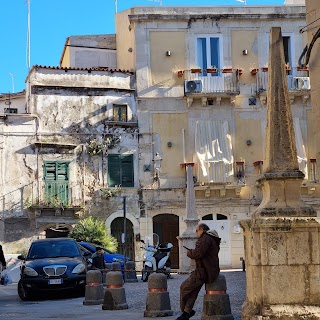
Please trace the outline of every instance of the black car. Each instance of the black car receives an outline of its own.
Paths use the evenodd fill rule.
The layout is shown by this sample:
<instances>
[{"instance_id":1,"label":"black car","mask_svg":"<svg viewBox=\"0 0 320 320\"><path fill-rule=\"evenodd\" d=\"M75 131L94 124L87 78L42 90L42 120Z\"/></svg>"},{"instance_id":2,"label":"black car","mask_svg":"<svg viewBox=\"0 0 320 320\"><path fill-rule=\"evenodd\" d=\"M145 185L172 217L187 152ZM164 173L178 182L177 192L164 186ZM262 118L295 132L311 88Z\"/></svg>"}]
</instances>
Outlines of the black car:
<instances>
[{"instance_id":1,"label":"black car","mask_svg":"<svg viewBox=\"0 0 320 320\"><path fill-rule=\"evenodd\" d=\"M32 242L26 257L20 255L18 258L23 261L21 268L21 278L18 284L18 295L23 300L27 300L44 292L56 292L69 291L75 293L83 294L85 289L86 282L87 262L85 255L80 249L75 240L70 238L47 238L49 239L36 240Z\"/></svg>"}]
</instances>

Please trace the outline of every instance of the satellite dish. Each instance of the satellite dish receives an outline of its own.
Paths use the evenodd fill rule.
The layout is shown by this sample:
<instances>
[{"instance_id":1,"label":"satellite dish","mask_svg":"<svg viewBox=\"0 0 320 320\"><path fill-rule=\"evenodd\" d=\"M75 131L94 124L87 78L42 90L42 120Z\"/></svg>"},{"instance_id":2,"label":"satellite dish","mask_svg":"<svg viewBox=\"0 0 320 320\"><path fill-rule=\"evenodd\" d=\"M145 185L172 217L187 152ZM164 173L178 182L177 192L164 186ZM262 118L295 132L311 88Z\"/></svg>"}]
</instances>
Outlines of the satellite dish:
<instances>
[{"instance_id":1,"label":"satellite dish","mask_svg":"<svg viewBox=\"0 0 320 320\"><path fill-rule=\"evenodd\" d=\"M195 81L188 81L186 85L188 92L192 92L196 91L197 87L197 85Z\"/></svg>"}]
</instances>

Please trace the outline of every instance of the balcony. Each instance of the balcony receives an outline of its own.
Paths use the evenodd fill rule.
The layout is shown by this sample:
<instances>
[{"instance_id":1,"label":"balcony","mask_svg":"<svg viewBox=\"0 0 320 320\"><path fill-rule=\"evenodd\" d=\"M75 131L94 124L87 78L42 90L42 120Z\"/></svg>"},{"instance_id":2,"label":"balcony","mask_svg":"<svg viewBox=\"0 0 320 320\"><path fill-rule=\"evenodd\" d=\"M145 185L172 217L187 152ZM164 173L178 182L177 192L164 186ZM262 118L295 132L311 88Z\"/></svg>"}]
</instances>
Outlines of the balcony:
<instances>
[{"instance_id":1,"label":"balcony","mask_svg":"<svg viewBox=\"0 0 320 320\"><path fill-rule=\"evenodd\" d=\"M43 182L35 182L27 187L26 188L24 194L24 207L35 211L36 217L52 217L59 216L73 218L76 213L82 209L82 193L79 185L70 183L69 181L63 181L59 182L51 181L47 182L41 181Z\"/></svg>"},{"instance_id":2,"label":"balcony","mask_svg":"<svg viewBox=\"0 0 320 320\"><path fill-rule=\"evenodd\" d=\"M308 75L308 71L300 71L296 70L294 74L289 70L287 76L288 86L291 102L292 103L294 102L294 98L301 95L304 105L310 96L310 79ZM256 92L259 96L264 105L266 102L266 94L268 86L268 68L263 68L256 76Z\"/></svg>"},{"instance_id":3,"label":"balcony","mask_svg":"<svg viewBox=\"0 0 320 320\"><path fill-rule=\"evenodd\" d=\"M186 70L182 73L180 73L184 78L184 88L185 96L192 99L194 98L201 97L203 105L207 105L214 104L211 100L215 100L215 104L219 105L222 98L229 98L234 102L234 97L240 93L239 80L239 70L232 69L224 69L218 70L214 73L208 73L201 70L197 72L190 70Z\"/></svg>"}]
</instances>

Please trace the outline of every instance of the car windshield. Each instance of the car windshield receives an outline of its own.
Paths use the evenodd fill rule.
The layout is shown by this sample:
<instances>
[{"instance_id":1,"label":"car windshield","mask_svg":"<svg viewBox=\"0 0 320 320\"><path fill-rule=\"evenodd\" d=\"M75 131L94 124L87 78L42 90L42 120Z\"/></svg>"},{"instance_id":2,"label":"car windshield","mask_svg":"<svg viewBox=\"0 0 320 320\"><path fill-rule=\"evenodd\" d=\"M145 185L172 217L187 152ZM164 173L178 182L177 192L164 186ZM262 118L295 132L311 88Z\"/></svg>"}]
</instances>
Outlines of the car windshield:
<instances>
[{"instance_id":1,"label":"car windshield","mask_svg":"<svg viewBox=\"0 0 320 320\"><path fill-rule=\"evenodd\" d=\"M36 242L31 245L27 258L28 259L40 259L44 258L65 257L74 257L80 255L79 250L75 242L71 241L66 241L62 240L60 241L46 241Z\"/></svg>"}]
</instances>

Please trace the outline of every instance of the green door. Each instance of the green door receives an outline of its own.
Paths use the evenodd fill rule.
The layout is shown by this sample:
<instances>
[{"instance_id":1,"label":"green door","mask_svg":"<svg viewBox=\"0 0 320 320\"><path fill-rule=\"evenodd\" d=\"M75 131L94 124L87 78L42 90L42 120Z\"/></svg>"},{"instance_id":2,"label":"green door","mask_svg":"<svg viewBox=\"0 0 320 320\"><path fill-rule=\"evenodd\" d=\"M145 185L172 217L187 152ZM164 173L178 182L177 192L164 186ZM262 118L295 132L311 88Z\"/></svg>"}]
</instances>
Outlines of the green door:
<instances>
[{"instance_id":1,"label":"green door","mask_svg":"<svg viewBox=\"0 0 320 320\"><path fill-rule=\"evenodd\" d=\"M65 205L69 205L69 162L65 161L44 161L44 169L45 191L45 201L52 205L56 204L57 205L61 203Z\"/></svg>"}]
</instances>

